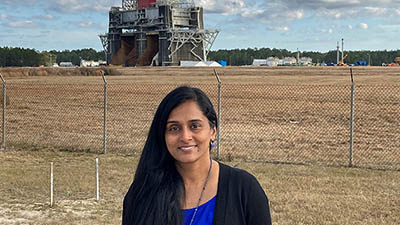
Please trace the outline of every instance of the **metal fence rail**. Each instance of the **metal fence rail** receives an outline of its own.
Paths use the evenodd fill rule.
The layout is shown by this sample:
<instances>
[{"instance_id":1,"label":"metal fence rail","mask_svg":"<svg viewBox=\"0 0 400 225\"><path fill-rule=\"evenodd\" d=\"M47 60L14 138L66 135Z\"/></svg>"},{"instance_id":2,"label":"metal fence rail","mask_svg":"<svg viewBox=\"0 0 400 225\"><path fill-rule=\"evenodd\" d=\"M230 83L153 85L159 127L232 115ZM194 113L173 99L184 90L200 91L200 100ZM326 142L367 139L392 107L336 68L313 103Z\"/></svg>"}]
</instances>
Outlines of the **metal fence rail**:
<instances>
[{"instance_id":1,"label":"metal fence rail","mask_svg":"<svg viewBox=\"0 0 400 225\"><path fill-rule=\"evenodd\" d=\"M161 99L174 88L183 84L199 87L209 95L216 109L220 103L221 124L220 131L220 152L214 152L219 157L226 160L236 159L291 163L298 163L347 166L351 165L365 167L400 169L400 104L400 86L376 86L366 85L354 86L354 137L350 137L352 85L272 85L260 83L223 83L219 83L212 77L207 81L183 83L167 82L120 82L110 77L84 82L77 77L76 81L59 83L19 81L8 80L6 94L4 84L2 89L9 99L8 106L3 99L2 117L3 145L10 149L28 146L48 147L73 151L84 151L102 153L138 154L143 147L152 118ZM354 142L352 155L350 146L351 138ZM219 86L221 98L218 98Z\"/></svg>"}]
</instances>

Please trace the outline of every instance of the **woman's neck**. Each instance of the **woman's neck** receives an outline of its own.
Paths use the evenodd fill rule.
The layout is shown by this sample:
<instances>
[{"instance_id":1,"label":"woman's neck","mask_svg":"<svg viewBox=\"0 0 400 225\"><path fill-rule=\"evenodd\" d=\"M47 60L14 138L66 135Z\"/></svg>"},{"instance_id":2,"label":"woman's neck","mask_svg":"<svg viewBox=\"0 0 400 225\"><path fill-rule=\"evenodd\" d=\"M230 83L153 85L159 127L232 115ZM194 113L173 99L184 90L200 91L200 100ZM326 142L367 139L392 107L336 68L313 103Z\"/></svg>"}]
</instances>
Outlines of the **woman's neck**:
<instances>
[{"instance_id":1,"label":"woman's neck","mask_svg":"<svg viewBox=\"0 0 400 225\"><path fill-rule=\"evenodd\" d=\"M195 185L199 184L203 184L209 172L210 168L210 166L212 162L210 158L208 158L206 162L206 160L199 161L192 163L184 163L186 164L178 163L176 164L177 170L182 177L183 181L184 181L185 185L191 185L191 184Z\"/></svg>"}]
</instances>

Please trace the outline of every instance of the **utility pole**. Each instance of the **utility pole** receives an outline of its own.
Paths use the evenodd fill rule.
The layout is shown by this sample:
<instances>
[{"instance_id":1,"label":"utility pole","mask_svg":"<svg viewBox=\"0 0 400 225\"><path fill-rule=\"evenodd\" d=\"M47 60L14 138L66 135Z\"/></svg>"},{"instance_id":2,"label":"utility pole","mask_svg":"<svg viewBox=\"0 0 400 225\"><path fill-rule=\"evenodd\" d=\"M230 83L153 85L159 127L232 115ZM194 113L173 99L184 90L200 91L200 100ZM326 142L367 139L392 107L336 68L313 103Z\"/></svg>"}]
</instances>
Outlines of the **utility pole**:
<instances>
[{"instance_id":1,"label":"utility pole","mask_svg":"<svg viewBox=\"0 0 400 225\"><path fill-rule=\"evenodd\" d=\"M340 53L339 45L339 41L337 41L337 66L339 63L340 57L339 54L340 56L339 51Z\"/></svg>"},{"instance_id":2,"label":"utility pole","mask_svg":"<svg viewBox=\"0 0 400 225\"><path fill-rule=\"evenodd\" d=\"M344 63L344 40L342 37L342 63Z\"/></svg>"},{"instance_id":3,"label":"utility pole","mask_svg":"<svg viewBox=\"0 0 400 225\"><path fill-rule=\"evenodd\" d=\"M369 58L368 62L368 66L371 66L371 57L369 52L368 54Z\"/></svg>"}]
</instances>

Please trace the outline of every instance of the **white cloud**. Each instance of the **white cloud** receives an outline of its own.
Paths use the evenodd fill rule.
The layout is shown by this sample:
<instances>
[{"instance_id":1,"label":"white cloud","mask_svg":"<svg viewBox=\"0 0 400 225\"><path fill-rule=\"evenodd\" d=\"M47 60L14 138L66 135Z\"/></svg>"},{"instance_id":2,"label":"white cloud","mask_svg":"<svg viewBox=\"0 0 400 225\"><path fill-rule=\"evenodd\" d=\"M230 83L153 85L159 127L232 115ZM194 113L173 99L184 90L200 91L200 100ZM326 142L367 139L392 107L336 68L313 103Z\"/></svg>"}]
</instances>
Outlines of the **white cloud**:
<instances>
[{"instance_id":1,"label":"white cloud","mask_svg":"<svg viewBox=\"0 0 400 225\"><path fill-rule=\"evenodd\" d=\"M354 28L353 27L352 25L348 25L348 27L350 30Z\"/></svg>"},{"instance_id":2,"label":"white cloud","mask_svg":"<svg viewBox=\"0 0 400 225\"><path fill-rule=\"evenodd\" d=\"M288 12L289 13L288 16L289 18L294 19L300 19L304 18L304 11L302 10L298 10L294 11Z\"/></svg>"},{"instance_id":3,"label":"white cloud","mask_svg":"<svg viewBox=\"0 0 400 225\"><path fill-rule=\"evenodd\" d=\"M3 13L1 14L0 15L0 19L3 20L7 18L8 16L8 15Z\"/></svg>"},{"instance_id":4,"label":"white cloud","mask_svg":"<svg viewBox=\"0 0 400 225\"><path fill-rule=\"evenodd\" d=\"M213 0L201 0L196 2L196 5L202 6L204 8L205 12L214 13L220 13L224 15L229 15L237 12L241 9L245 9L246 5L244 0L219 0L221 1Z\"/></svg>"},{"instance_id":5,"label":"white cloud","mask_svg":"<svg viewBox=\"0 0 400 225\"><path fill-rule=\"evenodd\" d=\"M365 7L365 9L367 13L368 14L372 16L382 16L386 15L388 10L386 8L370 7Z\"/></svg>"},{"instance_id":6,"label":"white cloud","mask_svg":"<svg viewBox=\"0 0 400 225\"><path fill-rule=\"evenodd\" d=\"M29 20L25 20L27 21L18 21L10 22L9 21L8 26L18 28L31 28L36 26L36 25L33 21Z\"/></svg>"},{"instance_id":7,"label":"white cloud","mask_svg":"<svg viewBox=\"0 0 400 225\"><path fill-rule=\"evenodd\" d=\"M44 14L46 15L42 15L39 17L43 19L52 20L54 18L52 14Z\"/></svg>"},{"instance_id":8,"label":"white cloud","mask_svg":"<svg viewBox=\"0 0 400 225\"><path fill-rule=\"evenodd\" d=\"M333 33L333 29L331 28L327 29L321 29L321 33L327 33L332 34Z\"/></svg>"},{"instance_id":9,"label":"white cloud","mask_svg":"<svg viewBox=\"0 0 400 225\"><path fill-rule=\"evenodd\" d=\"M368 0L364 1L358 0L304 0L300 1L286 0L268 0L263 5L263 9L266 8L273 9L275 13L280 14L290 11L297 10L302 10L309 15L313 14L318 16L325 17L335 18L335 19L360 17L365 16L369 16L392 17L400 14L400 0Z\"/></svg>"},{"instance_id":10,"label":"white cloud","mask_svg":"<svg viewBox=\"0 0 400 225\"><path fill-rule=\"evenodd\" d=\"M368 24L364 23L360 23L360 25L359 25L361 29L368 29Z\"/></svg>"},{"instance_id":11,"label":"white cloud","mask_svg":"<svg viewBox=\"0 0 400 225\"><path fill-rule=\"evenodd\" d=\"M79 25L79 26L85 28L90 27L94 24L93 23L92 21L82 21L84 22L80 22Z\"/></svg>"},{"instance_id":12,"label":"white cloud","mask_svg":"<svg viewBox=\"0 0 400 225\"><path fill-rule=\"evenodd\" d=\"M113 6L122 6L122 2L119 0L88 0L84 1L78 0L63 0L53 1L47 0L47 7L52 10L59 12L66 13L88 12L97 11L107 11Z\"/></svg>"},{"instance_id":13,"label":"white cloud","mask_svg":"<svg viewBox=\"0 0 400 225\"><path fill-rule=\"evenodd\" d=\"M288 32L289 31L289 27L285 26L278 26L276 27L272 27L276 30L282 32Z\"/></svg>"},{"instance_id":14,"label":"white cloud","mask_svg":"<svg viewBox=\"0 0 400 225\"><path fill-rule=\"evenodd\" d=\"M241 11L240 15L243 17L248 18L253 18L263 14L264 12L264 10L262 10L258 9L254 10L246 8L245 8Z\"/></svg>"}]
</instances>

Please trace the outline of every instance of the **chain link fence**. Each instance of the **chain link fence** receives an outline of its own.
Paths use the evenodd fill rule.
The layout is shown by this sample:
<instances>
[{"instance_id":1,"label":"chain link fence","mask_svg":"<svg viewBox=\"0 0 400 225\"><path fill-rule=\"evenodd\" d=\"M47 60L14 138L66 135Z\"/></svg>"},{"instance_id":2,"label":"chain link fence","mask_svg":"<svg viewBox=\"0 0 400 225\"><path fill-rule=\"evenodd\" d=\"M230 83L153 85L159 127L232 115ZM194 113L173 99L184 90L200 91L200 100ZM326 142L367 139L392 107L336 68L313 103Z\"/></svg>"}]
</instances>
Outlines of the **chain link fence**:
<instances>
[{"instance_id":1,"label":"chain link fence","mask_svg":"<svg viewBox=\"0 0 400 225\"><path fill-rule=\"evenodd\" d=\"M97 84L56 84L20 82L16 83L9 82L7 85L7 96L9 96L10 102L6 109L6 143L8 147L22 147L26 145L41 146L49 146L60 149L74 151L98 151L101 147L103 143L102 137L103 131L103 87L101 83Z\"/></svg>"},{"instance_id":2,"label":"chain link fence","mask_svg":"<svg viewBox=\"0 0 400 225\"><path fill-rule=\"evenodd\" d=\"M224 85L223 92L223 122L222 131L223 155L228 158L240 157L249 160L255 160L294 163L314 163L344 165L348 163L349 145L349 104L350 100L349 93L351 89L347 86L274 86L262 84L252 84L246 85L237 84L233 85Z\"/></svg>"},{"instance_id":3,"label":"chain link fence","mask_svg":"<svg viewBox=\"0 0 400 225\"><path fill-rule=\"evenodd\" d=\"M201 88L210 98L215 106L217 99L217 88L216 84L210 82L196 83L183 83L179 84L173 83L156 84L152 83L144 83L122 84L113 85L110 81L108 88L107 109L107 151L128 154L140 154L146 140L148 131L152 121L155 112L159 104L164 97L168 93L173 89L181 85L188 85Z\"/></svg>"},{"instance_id":4,"label":"chain link fence","mask_svg":"<svg viewBox=\"0 0 400 225\"><path fill-rule=\"evenodd\" d=\"M59 77L50 81L45 79L14 79L7 82L6 94L8 99L1 110L6 112L1 130L5 129L3 145L8 149L30 146L47 147L76 152L113 153L133 155L141 153L152 118L158 105L164 96L175 87L185 84L201 88L208 94L217 111L219 99L221 104L220 151L214 154L225 160L242 160L348 166L351 165L363 167L400 169L400 119L400 86L355 86L353 152L350 151L351 85L273 85L261 83L241 83L237 82L225 83L222 79L221 99L218 98L218 83L214 77L200 81L178 83L174 81L143 81L139 79L126 81L110 76L103 81L100 77L79 77L64 79Z\"/></svg>"},{"instance_id":5,"label":"chain link fence","mask_svg":"<svg viewBox=\"0 0 400 225\"><path fill-rule=\"evenodd\" d=\"M354 164L362 166L376 168L388 167L395 168L400 168L400 86L395 85L389 86L381 86L375 85L373 86L361 85L355 87L355 104L354 159Z\"/></svg>"}]
</instances>

